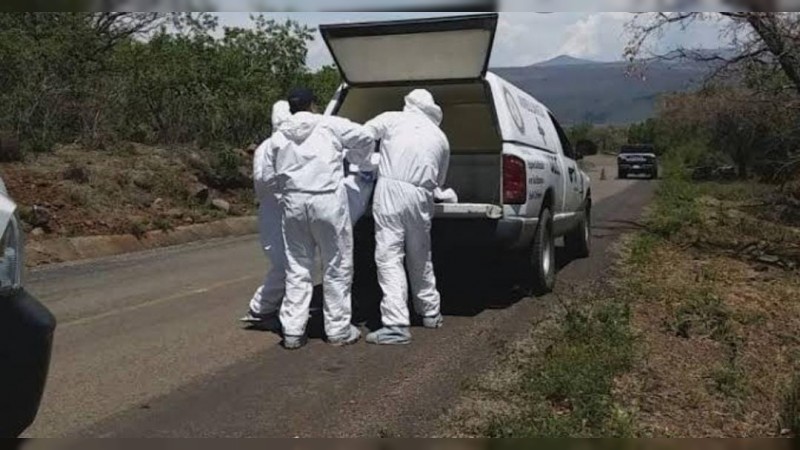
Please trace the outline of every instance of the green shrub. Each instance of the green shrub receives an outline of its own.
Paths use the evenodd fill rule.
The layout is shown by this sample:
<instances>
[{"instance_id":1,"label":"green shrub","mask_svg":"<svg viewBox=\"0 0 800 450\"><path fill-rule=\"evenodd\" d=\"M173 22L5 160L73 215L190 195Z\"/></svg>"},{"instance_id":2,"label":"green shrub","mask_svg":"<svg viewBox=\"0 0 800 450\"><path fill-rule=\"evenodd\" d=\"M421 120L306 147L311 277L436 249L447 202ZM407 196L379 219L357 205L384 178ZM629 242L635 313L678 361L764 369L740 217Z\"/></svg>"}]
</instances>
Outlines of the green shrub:
<instances>
[{"instance_id":1,"label":"green shrub","mask_svg":"<svg viewBox=\"0 0 800 450\"><path fill-rule=\"evenodd\" d=\"M630 246L629 262L634 266L638 267L646 264L650 262L653 256L653 251L659 240L658 236L650 233L641 233L636 235Z\"/></svg>"},{"instance_id":2,"label":"green shrub","mask_svg":"<svg viewBox=\"0 0 800 450\"><path fill-rule=\"evenodd\" d=\"M171 222L167 218L159 217L153 220L153 224L154 228L165 232L173 230L174 228Z\"/></svg>"},{"instance_id":3,"label":"green shrub","mask_svg":"<svg viewBox=\"0 0 800 450\"><path fill-rule=\"evenodd\" d=\"M748 395L748 387L746 373L738 364L726 364L718 367L711 372L711 376L712 386L714 390L728 399L741 401Z\"/></svg>"},{"instance_id":4,"label":"green shrub","mask_svg":"<svg viewBox=\"0 0 800 450\"><path fill-rule=\"evenodd\" d=\"M687 297L678 308L675 315L675 322L672 327L674 332L681 337L688 338L697 334L725 342L732 334L732 314L722 300L711 292L706 290L695 292L686 292Z\"/></svg>"},{"instance_id":5,"label":"green shrub","mask_svg":"<svg viewBox=\"0 0 800 450\"><path fill-rule=\"evenodd\" d=\"M132 235L139 239L143 238L146 234L148 230L147 223L139 219L130 219L128 222L128 232Z\"/></svg>"},{"instance_id":6,"label":"green shrub","mask_svg":"<svg viewBox=\"0 0 800 450\"><path fill-rule=\"evenodd\" d=\"M93 148L114 148L118 142L126 140L145 144L222 142L239 147L258 142L268 136L272 104L296 84L309 85L318 91L320 98L330 98L339 82L338 72L330 67L313 74L306 69L305 61L313 30L292 21L280 23L258 16L252 17L252 27L218 29L215 17L207 14L184 14L128 13L119 17L95 13L1 13L0 18L0 110L0 130L18 136L23 152L44 152L52 150L54 144L80 142Z\"/></svg>"}]
</instances>

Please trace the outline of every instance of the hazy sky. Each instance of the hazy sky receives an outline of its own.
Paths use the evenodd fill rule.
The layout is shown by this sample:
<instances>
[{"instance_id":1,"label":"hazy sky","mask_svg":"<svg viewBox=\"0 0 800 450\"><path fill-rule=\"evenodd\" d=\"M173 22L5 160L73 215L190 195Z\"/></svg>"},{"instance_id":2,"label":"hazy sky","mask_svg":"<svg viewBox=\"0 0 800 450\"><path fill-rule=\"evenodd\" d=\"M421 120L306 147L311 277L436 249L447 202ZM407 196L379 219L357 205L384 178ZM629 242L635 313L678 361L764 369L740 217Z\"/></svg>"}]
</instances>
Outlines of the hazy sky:
<instances>
[{"instance_id":1,"label":"hazy sky","mask_svg":"<svg viewBox=\"0 0 800 450\"><path fill-rule=\"evenodd\" d=\"M546 14L525 12L502 12L492 60L492 66L518 66L531 64L563 54L584 58L606 61L621 59L626 42L624 26L631 18L631 14L622 12L563 12ZM273 17L280 19L290 18L313 27L323 23L334 23L400 19L418 17L428 17L438 13L372 13L356 12L336 13L300 12L296 13L268 13ZM687 30L675 29L668 32L662 41L664 46L660 51L668 50L677 45L705 48L720 48L719 27L714 23L700 23ZM308 63L313 69L332 62L324 44L319 37L311 45ZM227 26L249 26L249 12L220 12L221 24Z\"/></svg>"}]
</instances>

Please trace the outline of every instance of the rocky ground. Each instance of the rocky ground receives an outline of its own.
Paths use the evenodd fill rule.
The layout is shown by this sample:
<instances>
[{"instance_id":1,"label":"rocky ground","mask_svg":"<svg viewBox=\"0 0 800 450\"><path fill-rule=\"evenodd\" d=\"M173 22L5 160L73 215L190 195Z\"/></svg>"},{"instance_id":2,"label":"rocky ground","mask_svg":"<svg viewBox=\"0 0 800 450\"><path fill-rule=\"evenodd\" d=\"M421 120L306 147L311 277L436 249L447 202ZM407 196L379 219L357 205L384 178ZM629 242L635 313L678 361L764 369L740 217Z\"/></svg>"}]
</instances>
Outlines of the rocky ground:
<instances>
[{"instance_id":1,"label":"rocky ground","mask_svg":"<svg viewBox=\"0 0 800 450\"><path fill-rule=\"evenodd\" d=\"M151 230L169 230L182 225L210 222L231 216L252 215L255 209L252 188L252 148L244 150L201 151L189 148L161 148L122 143L112 150L88 150L77 145L61 146L49 153L27 156L24 162L0 163L0 172L12 197L20 206L20 214L29 239L38 240L62 237L126 234L140 236Z\"/></svg>"}]
</instances>

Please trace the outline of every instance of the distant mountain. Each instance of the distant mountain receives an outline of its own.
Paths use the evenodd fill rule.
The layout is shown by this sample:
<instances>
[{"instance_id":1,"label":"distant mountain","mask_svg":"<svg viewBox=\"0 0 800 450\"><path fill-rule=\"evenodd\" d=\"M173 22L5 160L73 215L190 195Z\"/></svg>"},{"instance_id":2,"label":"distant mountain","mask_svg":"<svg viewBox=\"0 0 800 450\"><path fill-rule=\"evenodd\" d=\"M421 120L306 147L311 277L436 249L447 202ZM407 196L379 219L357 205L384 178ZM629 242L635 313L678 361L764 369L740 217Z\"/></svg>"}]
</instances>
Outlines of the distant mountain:
<instances>
[{"instance_id":1,"label":"distant mountain","mask_svg":"<svg viewBox=\"0 0 800 450\"><path fill-rule=\"evenodd\" d=\"M596 62L591 60L581 59L566 55L561 55L549 60L534 64L533 66L538 67L547 67L566 66L570 66L590 64L596 64Z\"/></svg>"},{"instance_id":2,"label":"distant mountain","mask_svg":"<svg viewBox=\"0 0 800 450\"><path fill-rule=\"evenodd\" d=\"M569 125L587 122L600 125L611 124L618 125L639 122L654 116L658 98L667 93L691 91L699 88L711 70L711 64L687 60L669 61L650 61L642 72L635 75L628 75L629 64L625 62L596 62L563 56L526 67L491 69L496 73L528 92L549 107L562 123Z\"/></svg>"}]
</instances>

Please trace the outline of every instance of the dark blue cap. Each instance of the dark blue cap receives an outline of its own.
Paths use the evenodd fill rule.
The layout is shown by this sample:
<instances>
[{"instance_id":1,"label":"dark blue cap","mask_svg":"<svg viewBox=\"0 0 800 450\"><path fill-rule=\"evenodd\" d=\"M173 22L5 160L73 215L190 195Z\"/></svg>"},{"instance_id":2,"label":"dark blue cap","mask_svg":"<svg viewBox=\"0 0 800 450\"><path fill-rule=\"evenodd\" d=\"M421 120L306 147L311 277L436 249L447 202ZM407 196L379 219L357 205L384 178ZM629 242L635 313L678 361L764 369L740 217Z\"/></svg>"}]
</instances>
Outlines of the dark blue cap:
<instances>
[{"instance_id":1,"label":"dark blue cap","mask_svg":"<svg viewBox=\"0 0 800 450\"><path fill-rule=\"evenodd\" d=\"M292 114L305 111L309 111L312 104L316 103L317 99L313 92L309 89L303 88L292 89L289 95L288 100Z\"/></svg>"}]
</instances>

